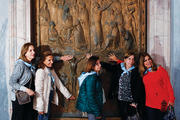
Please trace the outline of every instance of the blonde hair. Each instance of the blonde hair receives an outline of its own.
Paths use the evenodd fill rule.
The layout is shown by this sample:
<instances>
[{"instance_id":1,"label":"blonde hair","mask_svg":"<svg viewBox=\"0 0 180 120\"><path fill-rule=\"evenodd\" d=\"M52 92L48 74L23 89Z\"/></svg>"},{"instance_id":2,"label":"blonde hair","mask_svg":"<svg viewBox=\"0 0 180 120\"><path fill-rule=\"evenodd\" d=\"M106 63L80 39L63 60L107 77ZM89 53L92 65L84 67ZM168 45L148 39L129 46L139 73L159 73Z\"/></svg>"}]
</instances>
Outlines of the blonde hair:
<instances>
[{"instance_id":1,"label":"blonde hair","mask_svg":"<svg viewBox=\"0 0 180 120\"><path fill-rule=\"evenodd\" d=\"M21 47L21 51L19 59L21 59L26 62L29 62L26 57L25 55L27 52L30 46L33 46L34 47L33 43L26 43Z\"/></svg>"}]
</instances>

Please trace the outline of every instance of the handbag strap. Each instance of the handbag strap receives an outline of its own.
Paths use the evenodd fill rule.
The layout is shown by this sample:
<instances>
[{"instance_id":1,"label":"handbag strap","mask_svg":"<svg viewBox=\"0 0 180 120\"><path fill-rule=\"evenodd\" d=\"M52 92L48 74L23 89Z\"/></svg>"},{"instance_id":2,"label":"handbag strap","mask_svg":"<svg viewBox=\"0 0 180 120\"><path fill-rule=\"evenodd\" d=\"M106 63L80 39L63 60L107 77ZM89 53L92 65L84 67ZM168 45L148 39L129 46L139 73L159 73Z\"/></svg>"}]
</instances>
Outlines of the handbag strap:
<instances>
[{"instance_id":1,"label":"handbag strap","mask_svg":"<svg viewBox=\"0 0 180 120\"><path fill-rule=\"evenodd\" d=\"M32 76L30 80L29 87L27 88L31 88L32 80L32 79L34 76L32 69L27 65L29 64L23 61L24 65L29 68Z\"/></svg>"},{"instance_id":2,"label":"handbag strap","mask_svg":"<svg viewBox=\"0 0 180 120\"><path fill-rule=\"evenodd\" d=\"M31 87L32 81L32 77L30 80L29 87L30 89Z\"/></svg>"},{"instance_id":3,"label":"handbag strap","mask_svg":"<svg viewBox=\"0 0 180 120\"><path fill-rule=\"evenodd\" d=\"M30 71L32 75L31 79L30 80L29 87L27 88L30 88L32 83L32 79L34 76L33 72L30 70ZM22 73L20 78L22 78L23 74ZM23 64L27 67L29 67L25 64ZM23 70L24 70L24 69L23 68ZM24 74L24 71L23 72Z\"/></svg>"}]
</instances>

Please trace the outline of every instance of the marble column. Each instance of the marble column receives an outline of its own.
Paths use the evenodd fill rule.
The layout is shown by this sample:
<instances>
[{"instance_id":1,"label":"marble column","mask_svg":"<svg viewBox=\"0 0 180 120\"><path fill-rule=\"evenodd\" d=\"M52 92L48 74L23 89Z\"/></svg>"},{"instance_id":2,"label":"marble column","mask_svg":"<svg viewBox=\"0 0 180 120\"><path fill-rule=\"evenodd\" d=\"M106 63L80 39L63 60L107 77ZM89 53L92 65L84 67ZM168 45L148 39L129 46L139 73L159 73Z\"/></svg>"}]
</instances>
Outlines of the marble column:
<instances>
[{"instance_id":1,"label":"marble column","mask_svg":"<svg viewBox=\"0 0 180 120\"><path fill-rule=\"evenodd\" d=\"M8 95L7 97L8 91L7 86L8 82L7 84L6 70L7 66L6 67L7 61L5 60L7 60L6 56L8 56L6 47L6 44L8 40L8 33L9 29L8 26L8 1L6 0L0 0L0 10L1 8L0 13L0 119L4 120L8 120L9 118L8 110L9 112L8 105Z\"/></svg>"},{"instance_id":2,"label":"marble column","mask_svg":"<svg viewBox=\"0 0 180 120\"><path fill-rule=\"evenodd\" d=\"M9 39L6 43L7 53L6 59L7 57L6 64L6 73L7 82L8 84L9 82L9 78L11 74L14 64L18 57L19 57L21 48L24 43L32 41L31 40L31 16L30 11L31 1L29 0L9 0L9 18L8 16L9 24ZM9 98L9 102L10 116L11 114L11 108L10 95ZM9 85L7 84L8 88L8 90L10 90ZM9 91L8 93L10 93Z\"/></svg>"},{"instance_id":3,"label":"marble column","mask_svg":"<svg viewBox=\"0 0 180 120\"><path fill-rule=\"evenodd\" d=\"M179 49L180 45L180 13L179 15L180 1L178 0L171 0L171 81L173 85L175 96L175 111L177 119L178 120L180 120L180 95L179 97L180 93L180 47Z\"/></svg>"},{"instance_id":4,"label":"marble column","mask_svg":"<svg viewBox=\"0 0 180 120\"><path fill-rule=\"evenodd\" d=\"M162 65L169 73L170 69L170 0L148 0L147 19L147 52L151 54L154 59L156 63Z\"/></svg>"}]
</instances>

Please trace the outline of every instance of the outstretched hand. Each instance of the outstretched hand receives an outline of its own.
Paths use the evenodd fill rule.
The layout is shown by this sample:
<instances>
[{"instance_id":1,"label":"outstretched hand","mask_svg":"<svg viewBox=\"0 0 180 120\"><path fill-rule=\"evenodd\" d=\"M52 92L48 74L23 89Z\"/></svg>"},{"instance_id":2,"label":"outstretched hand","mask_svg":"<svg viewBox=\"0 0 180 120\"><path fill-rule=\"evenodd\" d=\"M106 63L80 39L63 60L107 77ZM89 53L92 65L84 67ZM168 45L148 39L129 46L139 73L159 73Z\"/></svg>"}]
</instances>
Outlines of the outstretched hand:
<instances>
[{"instance_id":1,"label":"outstretched hand","mask_svg":"<svg viewBox=\"0 0 180 120\"><path fill-rule=\"evenodd\" d=\"M72 59L74 57L71 55L63 55L65 56L61 56L60 59L64 61L67 61Z\"/></svg>"},{"instance_id":2,"label":"outstretched hand","mask_svg":"<svg viewBox=\"0 0 180 120\"><path fill-rule=\"evenodd\" d=\"M115 61L116 63L119 59L114 55L116 54L112 53L108 55L110 61Z\"/></svg>"},{"instance_id":3,"label":"outstretched hand","mask_svg":"<svg viewBox=\"0 0 180 120\"><path fill-rule=\"evenodd\" d=\"M71 100L75 100L76 99L75 96L72 96L68 99Z\"/></svg>"},{"instance_id":4,"label":"outstretched hand","mask_svg":"<svg viewBox=\"0 0 180 120\"><path fill-rule=\"evenodd\" d=\"M89 59L92 55L93 54L87 53L86 56L87 59Z\"/></svg>"}]
</instances>

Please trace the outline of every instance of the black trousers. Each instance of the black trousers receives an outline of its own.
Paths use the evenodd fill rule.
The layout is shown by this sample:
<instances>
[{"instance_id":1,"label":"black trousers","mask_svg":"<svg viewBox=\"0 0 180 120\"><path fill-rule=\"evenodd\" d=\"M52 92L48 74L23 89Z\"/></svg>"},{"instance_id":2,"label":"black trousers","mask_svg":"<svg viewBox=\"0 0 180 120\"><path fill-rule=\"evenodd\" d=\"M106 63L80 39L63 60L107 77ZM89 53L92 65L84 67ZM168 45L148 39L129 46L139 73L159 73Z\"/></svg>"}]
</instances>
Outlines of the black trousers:
<instances>
[{"instance_id":1,"label":"black trousers","mask_svg":"<svg viewBox=\"0 0 180 120\"><path fill-rule=\"evenodd\" d=\"M164 115L167 113L163 112L162 112L158 109L147 107L145 107L145 120L163 120Z\"/></svg>"},{"instance_id":2,"label":"black trousers","mask_svg":"<svg viewBox=\"0 0 180 120\"><path fill-rule=\"evenodd\" d=\"M12 101L12 116L11 120L37 120L37 113L34 109L33 111L33 101L32 103L33 99L31 99L31 102L23 105L19 105L18 100L17 102L17 98L16 101Z\"/></svg>"},{"instance_id":3,"label":"black trousers","mask_svg":"<svg viewBox=\"0 0 180 120\"><path fill-rule=\"evenodd\" d=\"M118 101L118 103L119 113L122 120L127 120L128 115L129 116L134 116L132 115L136 114L136 108L135 108L129 105L132 103L123 101Z\"/></svg>"}]
</instances>

